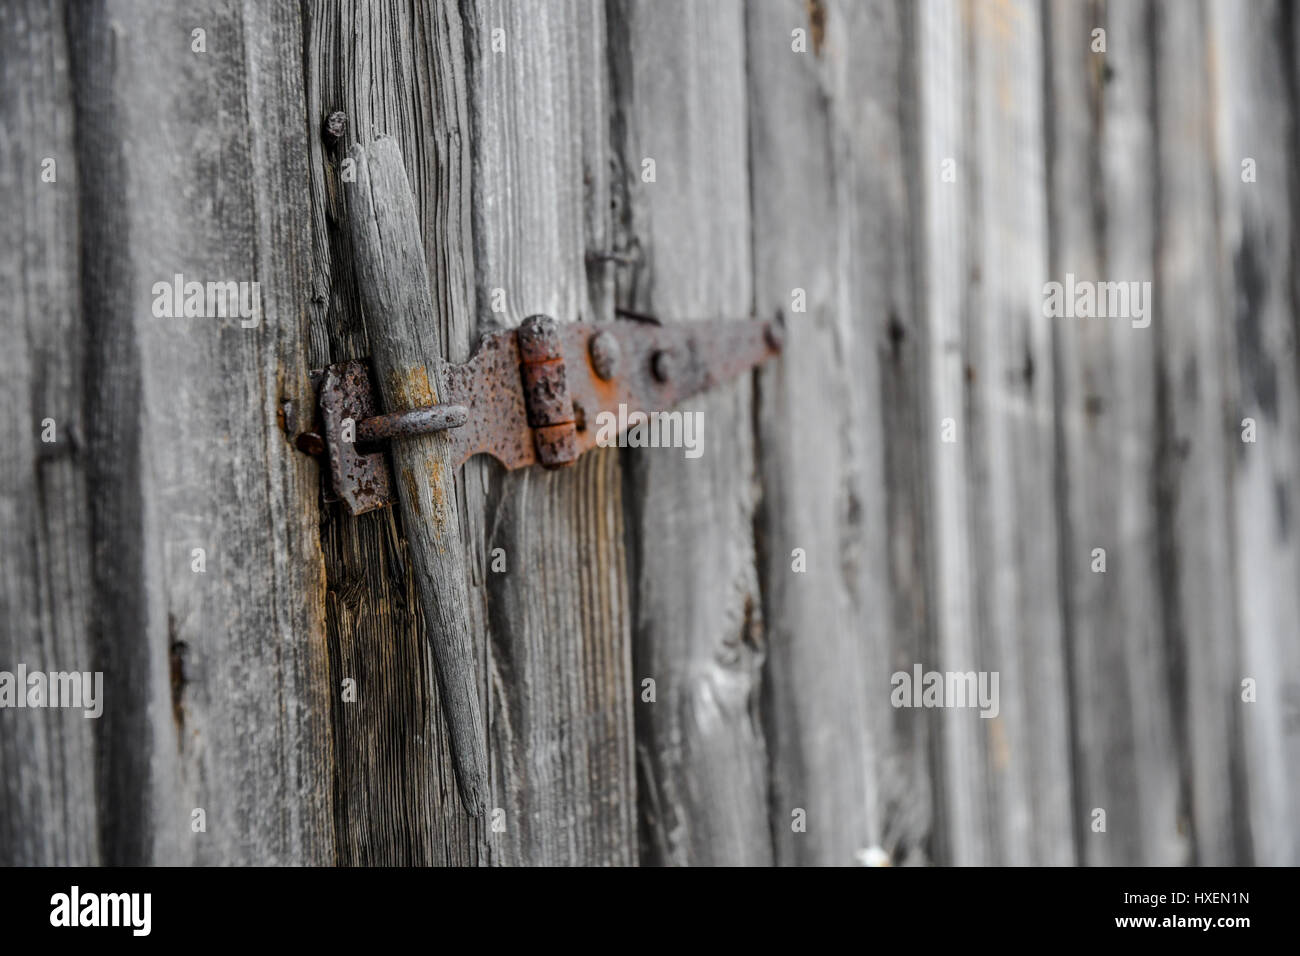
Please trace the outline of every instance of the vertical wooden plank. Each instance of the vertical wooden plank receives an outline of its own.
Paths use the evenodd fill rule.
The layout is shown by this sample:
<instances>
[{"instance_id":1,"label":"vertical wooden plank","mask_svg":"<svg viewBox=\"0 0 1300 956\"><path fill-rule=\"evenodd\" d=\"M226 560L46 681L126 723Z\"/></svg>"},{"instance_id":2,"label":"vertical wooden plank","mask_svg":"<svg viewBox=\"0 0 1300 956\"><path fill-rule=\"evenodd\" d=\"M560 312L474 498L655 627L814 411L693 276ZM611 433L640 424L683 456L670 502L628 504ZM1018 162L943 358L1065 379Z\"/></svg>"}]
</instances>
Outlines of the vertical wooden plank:
<instances>
[{"instance_id":1,"label":"vertical wooden plank","mask_svg":"<svg viewBox=\"0 0 1300 956\"><path fill-rule=\"evenodd\" d=\"M691 461L678 449L641 449L628 455L635 632L635 676L655 680L656 700L637 703L638 766L647 863L762 864L772 862L765 747L758 707L764 647L753 538L757 491L751 384L747 381L726 386L687 402L684 410L703 414L703 455ZM622 247L640 250L641 263L620 276L619 305L674 321L747 314L752 298L743 8L739 3L629 3L611 5L611 45L620 140L616 144L625 192ZM790 827L791 810L776 807L772 827Z\"/></svg>"},{"instance_id":2,"label":"vertical wooden plank","mask_svg":"<svg viewBox=\"0 0 1300 956\"><path fill-rule=\"evenodd\" d=\"M489 737L493 753L494 812L505 830L488 834L492 862L540 864L627 864L637 860L629 617L623 537L623 500L617 452L597 449L561 473L532 469L506 475L496 463L472 462L466 466L471 539L481 564L488 614ZM596 0L527 5L499 0L479 0L467 5L474 132L473 203L480 322L513 326L529 314L544 313L566 322L607 316L609 279L596 265L588 282L587 255L607 250L609 214L609 128L604 5ZM492 553L498 548L507 570L491 571Z\"/></svg>"},{"instance_id":3,"label":"vertical wooden plank","mask_svg":"<svg viewBox=\"0 0 1300 956\"><path fill-rule=\"evenodd\" d=\"M968 310L966 294L970 277L964 179L943 182L942 165L950 160L955 173L972 168L973 149L967 141L968 92L965 80L966 57L957 2L923 4L917 14L917 51L921 124L920 144L924 216L921 297L929 354L929 428L936 430L927 434L932 510L935 652L940 653L943 634L968 640L973 615L969 527L968 463L962 438L970 436L965 421L966 363L963 348L963 331ZM963 865L992 858L986 836L987 786L977 723L959 720L944 723L934 772L940 797L936 855L942 860ZM943 429L951 426L953 442L943 442Z\"/></svg>"},{"instance_id":4,"label":"vertical wooden plank","mask_svg":"<svg viewBox=\"0 0 1300 956\"><path fill-rule=\"evenodd\" d=\"M306 68L314 254L312 310L312 363L317 367L370 354L354 278L342 196L346 145L390 134L399 144L421 222L427 273L437 308L439 340L453 361L467 358L476 328L470 202L471 139L465 25L456 2L417 4L315 0L305 6ZM327 609L335 701L336 810L340 860L347 863L395 865L472 864L484 855L481 825L464 812L457 799L446 726L442 716L404 534L391 509L354 518L332 508L323 529L329 591ZM471 632L483 632L482 573L470 570L478 600L471 600ZM345 677L357 681L357 700L342 701L339 684ZM341 137L327 135L327 121L336 112L345 116ZM462 522L467 518L464 487L457 491Z\"/></svg>"},{"instance_id":5,"label":"vertical wooden plank","mask_svg":"<svg viewBox=\"0 0 1300 956\"><path fill-rule=\"evenodd\" d=\"M1274 2L1262 5L1246 18L1234 3L1212 2L1209 11L1216 116L1215 151L1218 158L1219 259L1227 294L1223 305L1232 322L1236 371L1235 407L1230 405L1229 431L1232 460L1238 624L1242 641L1236 698L1241 701L1240 677L1256 681L1257 701L1240 704L1254 862L1264 865L1295 864L1300 858L1300 829L1294 817L1295 794L1300 791L1300 734L1296 730L1297 676L1300 672L1300 643L1294 639L1300 614L1300 545L1294 517L1300 510L1300 492L1294 479L1300 440L1300 396L1296 360L1296 294L1292 272L1295 229L1292 195L1296 151L1288 117L1294 107L1290 13ZM1256 182L1243 181L1242 160L1255 161ZM1247 417L1255 422L1256 441L1240 441Z\"/></svg>"},{"instance_id":6,"label":"vertical wooden plank","mask_svg":"<svg viewBox=\"0 0 1300 956\"><path fill-rule=\"evenodd\" d=\"M815 5L816 26L806 3L783 0L746 8L755 298L757 314L786 318L786 344L780 361L761 375L756 417L763 491L758 528L767 655L763 711L770 756L774 847L778 863L844 865L879 847L895 862L923 862L929 833L928 716L922 711L895 711L890 705L890 673L923 659L925 609L919 428L921 348L911 294L909 157L902 127L909 79L904 11L892 2ZM793 807L807 810L807 831L794 832L787 822ZM810 38L803 53L791 49L796 28ZM806 552L807 571L794 571L796 547Z\"/></svg>"},{"instance_id":7,"label":"vertical wooden plank","mask_svg":"<svg viewBox=\"0 0 1300 956\"><path fill-rule=\"evenodd\" d=\"M975 652L1000 674L1000 719L985 720L997 812L991 818L1001 860L1011 863L1063 864L1074 861L1069 814L1070 771L1061 606L1056 564L1058 548L1054 492L1053 377L1049 321L1042 314L1041 278L1047 267L1040 10L1036 3L971 6L978 153L974 194L980 218L974 232L979 250L969 329L971 440L975 493L974 536L978 546L972 558L983 579L975 601L980 640Z\"/></svg>"},{"instance_id":8,"label":"vertical wooden plank","mask_svg":"<svg viewBox=\"0 0 1300 956\"><path fill-rule=\"evenodd\" d=\"M746 12L755 306L758 315L785 319L785 344L778 364L761 375L756 416L763 494L759 511L760 566L767 655L763 708L771 771L772 840L777 863L850 863L853 849L875 845L873 737L868 708L871 691L863 631L881 629L883 602L862 603L860 581L842 565L861 552L873 579L885 570L864 525L863 508L874 510L881 498L858 499L847 437L854 422L851 393L875 373L874 362L860 368L853 344L871 318L846 315L844 279L837 271L850 213L839 213L841 167L829 146L839 134L830 100L835 79L823 57L834 55L809 42L804 53L792 51L792 31L811 29L803 2L753 4ZM852 43L846 26L832 15L830 27L835 49ZM807 830L794 831L787 821L797 807L807 813ZM828 720L836 723L839 733L826 734Z\"/></svg>"},{"instance_id":9,"label":"vertical wooden plank","mask_svg":"<svg viewBox=\"0 0 1300 956\"><path fill-rule=\"evenodd\" d=\"M1161 325L1156 325L1154 107L1150 8L1132 2L1100 10L1077 4L1052 4L1047 12L1052 239L1051 278L1070 296L1070 274L1079 284L1118 283L1142 296L1129 299L1129 314L1096 317L1061 315L1049 319L1055 348L1060 485L1062 596L1065 602L1074 726L1075 794L1072 822L1083 862L1106 865L1172 865L1191 860L1191 842L1182 789L1186 761L1173 721L1179 680L1166 641L1163 607L1159 454L1162 448L1156 354ZM1106 50L1093 52L1093 29L1104 29ZM1104 832L1092 828L1098 808L1107 814ZM1099 284L1098 309L1109 305Z\"/></svg>"},{"instance_id":10,"label":"vertical wooden plank","mask_svg":"<svg viewBox=\"0 0 1300 956\"><path fill-rule=\"evenodd\" d=\"M864 365L874 356L880 367L878 392L871 388L853 393L865 404L855 417L863 422L875 406L883 418L880 471L858 467L860 502L886 489L880 540L887 570L881 602L889 608L888 620L869 650L875 706L889 715L877 772L878 845L895 865L929 863L934 848L936 721L926 712L892 707L893 674L909 664L932 659L935 642L927 436L930 432L929 333L921 308L924 178L921 169L917 12L908 2L865 6L844 0L836 6L849 31L839 84L840 130L848 149L849 190L841 206L859 211L838 265L855 301L874 317L874 336L861 338ZM857 454L870 461L872 444L857 421L849 425L849 443L862 442ZM869 600L878 600L865 583L860 584ZM865 56L847 54L862 47Z\"/></svg>"},{"instance_id":11,"label":"vertical wooden plank","mask_svg":"<svg viewBox=\"0 0 1300 956\"><path fill-rule=\"evenodd\" d=\"M0 378L6 396L0 434L6 453L0 456L0 668L13 673L21 663L31 671L93 671L90 638L90 506L86 478L82 366L84 337L76 284L67 280L78 273L77 176L68 53L62 7L42 2L25 2L0 8L0 207L11 238L0 250L0 276L8 293L0 299L0 326L6 333L6 347L0 350ZM78 710L6 710L0 711L0 862L11 865L92 865L100 862L94 759L94 722ZM54 442L42 441L50 420Z\"/></svg>"},{"instance_id":12,"label":"vertical wooden plank","mask_svg":"<svg viewBox=\"0 0 1300 956\"><path fill-rule=\"evenodd\" d=\"M1232 403L1231 323L1227 319L1223 279L1218 269L1216 171L1225 160L1215 155L1213 68L1205 4L1162 4L1156 7L1154 45L1156 70L1159 176L1157 340L1160 354L1162 486L1168 499L1169 519L1165 534L1166 628L1182 661L1182 685L1175 716L1184 725L1190 772L1189 793L1195 863L1202 865L1229 865L1250 862L1249 819L1240 732L1242 711L1234 571L1231 472L1240 433Z\"/></svg>"},{"instance_id":13,"label":"vertical wooden plank","mask_svg":"<svg viewBox=\"0 0 1300 956\"><path fill-rule=\"evenodd\" d=\"M921 11L925 178L927 193L927 320L931 325L933 428L951 418L956 441L944 442L942 429L933 438L939 670L999 672L1000 712L996 718L982 719L973 708L944 710L941 774L947 804L942 850L956 863L1069 863L1074 857L1070 818L1069 734L1054 502L1053 380L1049 323L1042 314L1042 278L1047 274L1040 10L1030 3L928 4ZM955 182L941 181L942 161L954 158Z\"/></svg>"},{"instance_id":14,"label":"vertical wooden plank","mask_svg":"<svg viewBox=\"0 0 1300 956\"><path fill-rule=\"evenodd\" d=\"M316 863L332 861L326 665L312 467L291 447L280 420L309 399L305 364L307 220L300 64L282 53L301 44L297 11L217 3L200 19L127 0L67 7L76 133L82 259L78 292L86 358L84 408L92 541L90 629L95 669L104 671L105 715L95 724L100 860L111 863ZM261 295L246 287L250 316L223 317L168 316L158 296L180 273L187 282L258 282ZM192 48L195 28L205 30L206 53ZM194 809L203 809L206 829L196 831Z\"/></svg>"}]
</instances>

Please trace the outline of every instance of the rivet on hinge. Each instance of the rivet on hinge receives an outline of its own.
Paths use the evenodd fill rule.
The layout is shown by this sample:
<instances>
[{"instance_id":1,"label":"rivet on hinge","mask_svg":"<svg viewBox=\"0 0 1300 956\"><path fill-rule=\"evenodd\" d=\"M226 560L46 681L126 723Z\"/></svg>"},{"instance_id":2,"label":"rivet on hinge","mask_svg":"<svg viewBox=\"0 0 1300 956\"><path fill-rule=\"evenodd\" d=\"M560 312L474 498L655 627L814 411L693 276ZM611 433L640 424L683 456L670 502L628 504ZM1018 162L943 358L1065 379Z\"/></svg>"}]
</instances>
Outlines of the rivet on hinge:
<instances>
[{"instance_id":1,"label":"rivet on hinge","mask_svg":"<svg viewBox=\"0 0 1300 956\"><path fill-rule=\"evenodd\" d=\"M604 381L609 381L617 373L621 350L615 337L607 331L601 331L592 336L589 345L589 352L593 368L599 378Z\"/></svg>"}]
</instances>

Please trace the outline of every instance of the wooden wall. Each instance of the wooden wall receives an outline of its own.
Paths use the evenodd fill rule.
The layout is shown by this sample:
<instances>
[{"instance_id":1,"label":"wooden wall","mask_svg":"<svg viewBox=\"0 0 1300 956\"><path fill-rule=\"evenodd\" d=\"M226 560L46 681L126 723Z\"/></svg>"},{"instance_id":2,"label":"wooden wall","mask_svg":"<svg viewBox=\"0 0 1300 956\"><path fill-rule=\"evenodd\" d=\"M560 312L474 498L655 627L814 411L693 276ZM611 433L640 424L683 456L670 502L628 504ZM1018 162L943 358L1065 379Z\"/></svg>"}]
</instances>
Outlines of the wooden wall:
<instances>
[{"instance_id":1,"label":"wooden wall","mask_svg":"<svg viewBox=\"0 0 1300 956\"><path fill-rule=\"evenodd\" d=\"M0 863L673 864L1300 864L1300 356L1297 352L1300 15L1278 0L1051 0L401 0L211 3L172 12L138 0L0 6L0 205L9 239L0 249L0 390L0 669L103 670L106 706L97 722L66 711L0 710ZM564 321L610 320L616 306L679 321L746 315L785 322L782 359L688 405L705 413L705 453L600 449L560 474L469 462L457 487L491 764L490 814L471 820L459 803L402 527L392 510L351 518L319 503L317 466L290 444L311 406L307 369L369 354L339 179L347 145L385 133L398 141L417 200L440 339L460 362L481 333L544 311ZM151 284L175 275L260 282L262 321L154 318ZM891 707L892 673L924 669L999 672L1000 714ZM1043 284L1066 277L1153 283L1151 323L1045 316ZM323 133L333 111L348 117L341 140Z\"/></svg>"},{"instance_id":2,"label":"wooden wall","mask_svg":"<svg viewBox=\"0 0 1300 956\"><path fill-rule=\"evenodd\" d=\"M299 22L294 8L229 4L195 15L134 2L46 4L4 4L2 18L4 220L14 237L3 245L5 361L4 476L0 491L0 667L104 672L104 711L97 721L68 710L0 710L0 860L28 863L287 863L332 861L330 671L323 616L326 589L317 536L315 468L288 443L279 419L310 402L306 351L311 253L307 134L302 105ZM247 329L239 319L155 318L153 284L180 274L191 280L259 281L261 322ZM192 53L191 29L205 28L207 54ZM40 179L44 158L54 158L54 182ZM46 418L55 420L54 443L40 441Z\"/></svg>"}]
</instances>

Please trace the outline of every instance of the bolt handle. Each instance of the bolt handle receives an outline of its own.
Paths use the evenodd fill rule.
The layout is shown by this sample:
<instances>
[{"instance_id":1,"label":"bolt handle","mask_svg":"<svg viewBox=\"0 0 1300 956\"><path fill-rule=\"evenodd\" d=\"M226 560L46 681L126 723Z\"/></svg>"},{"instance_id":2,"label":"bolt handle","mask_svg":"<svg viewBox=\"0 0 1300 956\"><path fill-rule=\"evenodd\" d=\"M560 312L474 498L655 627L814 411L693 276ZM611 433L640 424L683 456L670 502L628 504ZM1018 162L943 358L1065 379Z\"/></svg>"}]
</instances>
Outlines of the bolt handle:
<instances>
[{"instance_id":1,"label":"bolt handle","mask_svg":"<svg viewBox=\"0 0 1300 956\"><path fill-rule=\"evenodd\" d=\"M439 376L443 361L437 330L442 327L430 289L417 210L396 140L380 137L364 146L355 144L349 152L356 165L355 182L344 183L357 279L365 314L374 372L385 408L414 410L378 418L378 433L402 432L406 439L390 446L397 496L438 683L438 697L449 730L459 792L466 809L475 816L483 814L489 790L488 762L477 665L478 654L470 632L471 614L455 484L456 453L446 431L425 431L431 421L457 417L438 402L448 389Z\"/></svg>"}]
</instances>

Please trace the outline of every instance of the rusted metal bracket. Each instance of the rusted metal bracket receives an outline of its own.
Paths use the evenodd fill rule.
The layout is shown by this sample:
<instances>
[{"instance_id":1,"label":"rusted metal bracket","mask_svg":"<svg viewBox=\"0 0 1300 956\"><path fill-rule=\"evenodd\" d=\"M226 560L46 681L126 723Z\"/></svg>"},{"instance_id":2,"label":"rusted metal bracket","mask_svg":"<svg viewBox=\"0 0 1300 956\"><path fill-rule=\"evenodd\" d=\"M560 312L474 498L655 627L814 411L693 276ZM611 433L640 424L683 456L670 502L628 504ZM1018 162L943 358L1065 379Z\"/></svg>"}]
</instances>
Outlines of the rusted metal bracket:
<instances>
[{"instance_id":1,"label":"rusted metal bracket","mask_svg":"<svg viewBox=\"0 0 1300 956\"><path fill-rule=\"evenodd\" d=\"M664 324L619 320L600 324L562 323L541 315L526 318L519 328L487 334L471 359L462 365L444 364L440 371L444 404L379 415L365 363L352 361L312 372L320 400L316 430L298 437L300 449L327 456L333 495L357 515L392 503L392 479L384 455L374 442L443 430L457 466L478 453L490 454L511 470L538 463L550 469L568 466L597 443L596 417L602 412L644 413L667 410L687 398L737 376L779 352L782 334L779 325L747 320L713 320Z\"/></svg>"}]
</instances>

